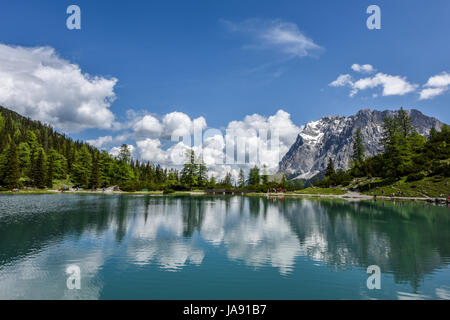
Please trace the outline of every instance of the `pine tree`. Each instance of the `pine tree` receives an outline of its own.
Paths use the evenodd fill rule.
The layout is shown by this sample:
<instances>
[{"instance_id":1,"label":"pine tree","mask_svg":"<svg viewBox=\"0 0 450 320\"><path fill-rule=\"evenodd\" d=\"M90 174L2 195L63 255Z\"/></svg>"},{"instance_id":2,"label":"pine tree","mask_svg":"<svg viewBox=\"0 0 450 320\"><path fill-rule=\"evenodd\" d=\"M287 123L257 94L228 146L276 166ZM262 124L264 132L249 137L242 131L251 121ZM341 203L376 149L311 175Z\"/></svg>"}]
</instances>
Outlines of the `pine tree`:
<instances>
[{"instance_id":1,"label":"pine tree","mask_svg":"<svg viewBox=\"0 0 450 320\"><path fill-rule=\"evenodd\" d=\"M47 158L48 158L47 165L47 172L45 178L45 185L49 188L53 188L54 167L54 156L51 154L49 154Z\"/></svg>"},{"instance_id":2,"label":"pine tree","mask_svg":"<svg viewBox=\"0 0 450 320\"><path fill-rule=\"evenodd\" d=\"M127 163L127 164L130 163L131 159L131 154L127 144L122 144L122 145L119 152L118 159L119 161Z\"/></svg>"},{"instance_id":3,"label":"pine tree","mask_svg":"<svg viewBox=\"0 0 450 320\"><path fill-rule=\"evenodd\" d=\"M72 166L73 175L72 176L73 182L78 186L82 188L88 188L89 184L89 179L91 175L92 158L88 148L85 144L78 153L76 151L75 160ZM115 171L118 172L119 170Z\"/></svg>"},{"instance_id":4,"label":"pine tree","mask_svg":"<svg viewBox=\"0 0 450 320\"><path fill-rule=\"evenodd\" d=\"M203 155L201 155L197 160L198 163L197 168L197 173L198 179L197 183L199 187L204 187L207 183L208 181L207 176L207 172L208 170L205 164L203 159Z\"/></svg>"},{"instance_id":5,"label":"pine tree","mask_svg":"<svg viewBox=\"0 0 450 320\"><path fill-rule=\"evenodd\" d=\"M195 186L196 186L198 177L197 174L198 171L197 166L195 159L195 154L193 150L189 149L186 152L186 163L185 163L181 174L182 176L180 181L191 189Z\"/></svg>"},{"instance_id":6,"label":"pine tree","mask_svg":"<svg viewBox=\"0 0 450 320\"><path fill-rule=\"evenodd\" d=\"M34 186L38 188L45 188L45 157L44 152L42 148L40 148L36 151L35 158L33 161L33 171L32 169L33 182Z\"/></svg>"},{"instance_id":7,"label":"pine tree","mask_svg":"<svg viewBox=\"0 0 450 320\"><path fill-rule=\"evenodd\" d=\"M18 149L19 163L21 171L21 175L26 176L30 175L31 167L31 151L30 147L27 142L23 142L19 144Z\"/></svg>"},{"instance_id":8,"label":"pine tree","mask_svg":"<svg viewBox=\"0 0 450 320\"><path fill-rule=\"evenodd\" d=\"M13 140L10 145L6 156L6 160L5 175L4 182L5 186L9 189L13 189L19 187L20 171L19 161L18 156L17 148Z\"/></svg>"},{"instance_id":9,"label":"pine tree","mask_svg":"<svg viewBox=\"0 0 450 320\"><path fill-rule=\"evenodd\" d=\"M214 189L216 186L216 180L214 176L211 176L209 183L209 187L212 189Z\"/></svg>"},{"instance_id":10,"label":"pine tree","mask_svg":"<svg viewBox=\"0 0 450 320\"><path fill-rule=\"evenodd\" d=\"M97 155L96 157L94 154L92 165L92 170L90 178L90 184L89 182L90 188L96 189L99 188L101 184L100 177L99 160L99 156Z\"/></svg>"},{"instance_id":11,"label":"pine tree","mask_svg":"<svg viewBox=\"0 0 450 320\"><path fill-rule=\"evenodd\" d=\"M222 180L222 185L227 188L232 188L232 176L230 172L227 172L223 181Z\"/></svg>"},{"instance_id":12,"label":"pine tree","mask_svg":"<svg viewBox=\"0 0 450 320\"><path fill-rule=\"evenodd\" d=\"M245 179L244 170L241 168L240 168L238 180L238 186L239 188L243 188L245 185Z\"/></svg>"},{"instance_id":13,"label":"pine tree","mask_svg":"<svg viewBox=\"0 0 450 320\"><path fill-rule=\"evenodd\" d=\"M406 138L411 134L414 129L413 124L412 126L412 121L411 117L409 117L406 111L401 107L397 114L397 116L395 117L399 127L401 134L404 138Z\"/></svg>"},{"instance_id":14,"label":"pine tree","mask_svg":"<svg viewBox=\"0 0 450 320\"><path fill-rule=\"evenodd\" d=\"M336 175L334 164L331 158L329 158L325 173L325 177L330 178L334 177L335 173Z\"/></svg>"},{"instance_id":15,"label":"pine tree","mask_svg":"<svg viewBox=\"0 0 450 320\"><path fill-rule=\"evenodd\" d=\"M362 130L358 128L355 133L354 137L353 146L353 151L352 158L354 166L358 166L359 165L363 162L364 158L365 148L363 142L361 131Z\"/></svg>"},{"instance_id":16,"label":"pine tree","mask_svg":"<svg viewBox=\"0 0 450 320\"><path fill-rule=\"evenodd\" d=\"M255 164L255 167L251 169L250 168L249 177L249 185L254 186L259 185L261 180L260 174L260 170Z\"/></svg>"},{"instance_id":17,"label":"pine tree","mask_svg":"<svg viewBox=\"0 0 450 320\"><path fill-rule=\"evenodd\" d=\"M262 183L264 185L268 185L269 181L269 176L267 170L267 165L264 164L263 168Z\"/></svg>"}]
</instances>

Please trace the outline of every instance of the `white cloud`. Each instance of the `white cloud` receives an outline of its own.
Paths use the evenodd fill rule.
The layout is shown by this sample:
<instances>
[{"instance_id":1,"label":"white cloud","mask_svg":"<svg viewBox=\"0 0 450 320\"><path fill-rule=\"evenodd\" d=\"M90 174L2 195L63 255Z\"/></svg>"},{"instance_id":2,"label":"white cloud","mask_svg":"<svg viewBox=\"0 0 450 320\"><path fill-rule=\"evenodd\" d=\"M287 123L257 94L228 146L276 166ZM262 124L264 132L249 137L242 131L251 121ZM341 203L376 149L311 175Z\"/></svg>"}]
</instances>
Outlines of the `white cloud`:
<instances>
[{"instance_id":1,"label":"white cloud","mask_svg":"<svg viewBox=\"0 0 450 320\"><path fill-rule=\"evenodd\" d=\"M349 85L353 85L353 83L351 75L347 74L340 74L337 79L330 83L329 85L335 87L339 87Z\"/></svg>"},{"instance_id":2,"label":"white cloud","mask_svg":"<svg viewBox=\"0 0 450 320\"><path fill-rule=\"evenodd\" d=\"M303 57L309 55L314 51L323 49L311 39L305 36L303 32L299 30L298 26L294 23L277 20L249 19L239 23L224 21L225 25L233 32L240 32L251 37L254 43L250 47L264 49L270 49L278 51L293 57Z\"/></svg>"},{"instance_id":3,"label":"white cloud","mask_svg":"<svg viewBox=\"0 0 450 320\"><path fill-rule=\"evenodd\" d=\"M440 74L432 77L430 77L425 85L427 87L445 87L450 85L450 74L445 72L444 72Z\"/></svg>"},{"instance_id":4,"label":"white cloud","mask_svg":"<svg viewBox=\"0 0 450 320\"><path fill-rule=\"evenodd\" d=\"M141 119L134 124L133 128L135 132L139 135L154 137L153 136L159 137L163 131L163 127L159 121L159 120L154 117L150 115L146 115Z\"/></svg>"},{"instance_id":5,"label":"white cloud","mask_svg":"<svg viewBox=\"0 0 450 320\"><path fill-rule=\"evenodd\" d=\"M365 73L371 73L375 71L374 67L372 65L368 64L361 65L357 64L353 64L351 67L352 70L356 72Z\"/></svg>"},{"instance_id":6,"label":"white cloud","mask_svg":"<svg viewBox=\"0 0 450 320\"><path fill-rule=\"evenodd\" d=\"M442 94L443 93L449 89L446 87L438 87L434 88L426 88L421 90L419 99L422 100L430 99Z\"/></svg>"},{"instance_id":7,"label":"white cloud","mask_svg":"<svg viewBox=\"0 0 450 320\"><path fill-rule=\"evenodd\" d=\"M193 120L187 115L181 112L174 112L167 114L163 117L162 121L163 127L164 125L163 136L164 138L169 139L172 137L182 137L193 133L194 127L202 130L206 128L206 120L202 117L197 118Z\"/></svg>"},{"instance_id":8,"label":"white cloud","mask_svg":"<svg viewBox=\"0 0 450 320\"><path fill-rule=\"evenodd\" d=\"M161 143L159 139L153 139L147 138L147 139L136 142L137 146L140 156L140 158L146 161L155 162L161 164L166 164L167 160L167 156L165 151L161 147Z\"/></svg>"},{"instance_id":9,"label":"white cloud","mask_svg":"<svg viewBox=\"0 0 450 320\"><path fill-rule=\"evenodd\" d=\"M364 78L357 81L353 84L353 89L352 94L356 94L358 91L363 90L370 88L374 88L379 86L383 87L382 96L400 95L404 95L413 91L417 88L417 85L409 83L406 79L406 77L394 76L382 73L378 73L373 77Z\"/></svg>"},{"instance_id":10,"label":"white cloud","mask_svg":"<svg viewBox=\"0 0 450 320\"><path fill-rule=\"evenodd\" d=\"M362 78L354 82L349 74L341 75L334 81L328 85L335 87L347 86L351 88L350 96L353 96L362 90L371 89L378 87L383 87L382 96L403 95L415 91L418 86L416 84L412 84L407 81L406 77L396 76L391 75L382 73L377 73L375 76L371 77Z\"/></svg>"},{"instance_id":11,"label":"white cloud","mask_svg":"<svg viewBox=\"0 0 450 320\"><path fill-rule=\"evenodd\" d=\"M115 98L114 88L118 79L90 75L82 72L79 66L59 57L53 48L47 47L29 47L11 46L0 44L0 103L5 106L21 114L50 124L56 128L69 132L77 132L88 128L110 129L114 123L114 114L108 109Z\"/></svg>"},{"instance_id":12,"label":"white cloud","mask_svg":"<svg viewBox=\"0 0 450 320\"><path fill-rule=\"evenodd\" d=\"M281 158L289 149L294 142L300 130L292 121L289 113L279 109L275 114L267 117L258 114L248 115L241 121L233 121L228 124L225 131L210 129L204 131L208 126L203 116L192 120L188 115L180 112L174 112L164 115L161 121L152 116L146 116L136 119L133 129L142 134L135 135L136 147L131 146L133 155L142 160L160 164L167 167L176 167L184 163L186 150L190 146L198 156L202 154L205 162L209 169L209 176L213 175L219 179L223 178L228 171L236 180L241 167L247 171L250 167L255 165L262 166L266 164L269 172L276 171ZM238 164L226 164L226 140L233 136L242 140L249 147L238 149L237 157ZM194 146L193 136L195 127L202 130L202 143ZM269 140L271 134L279 136L279 148L272 147ZM174 144L170 141L173 134L179 137L189 137L191 141L183 140ZM110 153L117 157L119 150L119 146L111 149ZM149 130L148 124L152 122L158 130ZM236 145L237 141L231 141L230 145L233 149ZM103 137L93 141L98 142L107 138ZM168 142L169 147L165 147L163 141ZM155 137L159 131L159 136Z\"/></svg>"},{"instance_id":13,"label":"white cloud","mask_svg":"<svg viewBox=\"0 0 450 320\"><path fill-rule=\"evenodd\" d=\"M132 157L134 158L138 158L138 154L137 154L135 146L131 145L127 145L128 148ZM114 157L116 157L119 155L120 151L120 147L114 147L110 149L109 154Z\"/></svg>"},{"instance_id":14,"label":"white cloud","mask_svg":"<svg viewBox=\"0 0 450 320\"><path fill-rule=\"evenodd\" d=\"M136 135L141 137L160 138L169 140L173 137L176 138L194 134L194 129L203 130L207 127L206 120L202 117L191 119L190 116L184 113L178 111L166 114L163 116L161 121L151 115L146 115L142 117L136 116L131 126Z\"/></svg>"},{"instance_id":15,"label":"white cloud","mask_svg":"<svg viewBox=\"0 0 450 320\"><path fill-rule=\"evenodd\" d=\"M434 98L436 96L440 95L448 90L448 89L450 85L450 74L445 72L435 76L430 77L422 90L421 90L419 99L422 100Z\"/></svg>"},{"instance_id":16,"label":"white cloud","mask_svg":"<svg viewBox=\"0 0 450 320\"><path fill-rule=\"evenodd\" d=\"M92 146L97 147L95 148L100 148L113 142L113 140L112 136L103 136L105 137L100 137L96 139L92 140L87 140L86 142Z\"/></svg>"}]
</instances>

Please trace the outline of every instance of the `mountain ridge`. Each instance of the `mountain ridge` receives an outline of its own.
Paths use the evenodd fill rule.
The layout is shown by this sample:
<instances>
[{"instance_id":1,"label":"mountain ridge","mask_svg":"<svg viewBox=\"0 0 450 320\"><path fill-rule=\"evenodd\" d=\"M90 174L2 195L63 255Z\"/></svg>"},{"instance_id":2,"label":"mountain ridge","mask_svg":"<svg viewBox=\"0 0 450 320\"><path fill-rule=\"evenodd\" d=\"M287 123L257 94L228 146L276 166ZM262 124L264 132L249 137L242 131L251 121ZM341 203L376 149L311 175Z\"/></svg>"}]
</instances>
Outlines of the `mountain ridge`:
<instances>
[{"instance_id":1,"label":"mountain ridge","mask_svg":"<svg viewBox=\"0 0 450 320\"><path fill-rule=\"evenodd\" d=\"M323 172L327 164L328 158L332 158L337 169L349 169L352 150L353 137L356 130L361 129L363 141L366 150L365 157L374 156L381 151L380 141L382 136L383 118L394 115L399 111L391 110L382 111L365 108L360 110L356 114L349 116L342 116L336 115L323 117L316 121L312 121L302 126L295 142L279 163L279 171L285 174L290 179L309 179ZM405 110L412 120L413 125L419 134L427 136L432 127L439 131L444 123L433 117L427 116L417 109Z\"/></svg>"}]
</instances>

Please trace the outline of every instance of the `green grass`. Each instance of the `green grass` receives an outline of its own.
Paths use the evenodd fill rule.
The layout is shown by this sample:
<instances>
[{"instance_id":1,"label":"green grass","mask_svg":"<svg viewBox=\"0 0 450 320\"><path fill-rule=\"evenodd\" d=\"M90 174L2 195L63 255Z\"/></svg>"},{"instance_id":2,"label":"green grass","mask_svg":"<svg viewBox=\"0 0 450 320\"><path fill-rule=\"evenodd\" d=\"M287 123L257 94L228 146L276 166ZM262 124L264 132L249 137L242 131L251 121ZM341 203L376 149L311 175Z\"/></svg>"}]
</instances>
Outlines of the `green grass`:
<instances>
[{"instance_id":1,"label":"green grass","mask_svg":"<svg viewBox=\"0 0 450 320\"><path fill-rule=\"evenodd\" d=\"M304 189L293 192L297 194L317 195L342 195L347 193L347 191L342 189L338 187L334 188L322 188L314 187L311 187Z\"/></svg>"},{"instance_id":2,"label":"green grass","mask_svg":"<svg viewBox=\"0 0 450 320\"><path fill-rule=\"evenodd\" d=\"M413 197L432 197L430 198L441 197L445 198L450 196L450 178L436 177L427 177L421 180L412 182L406 182L404 178L388 186L380 187L376 188L364 193L364 194L382 196L384 191L384 196L390 196L394 193L394 196ZM400 190L401 195L397 194Z\"/></svg>"},{"instance_id":3,"label":"green grass","mask_svg":"<svg viewBox=\"0 0 450 320\"><path fill-rule=\"evenodd\" d=\"M43 190L45 189L41 190L36 189L38 190L19 190L19 192L5 191L0 191L0 194L54 194L59 193L55 191Z\"/></svg>"}]
</instances>

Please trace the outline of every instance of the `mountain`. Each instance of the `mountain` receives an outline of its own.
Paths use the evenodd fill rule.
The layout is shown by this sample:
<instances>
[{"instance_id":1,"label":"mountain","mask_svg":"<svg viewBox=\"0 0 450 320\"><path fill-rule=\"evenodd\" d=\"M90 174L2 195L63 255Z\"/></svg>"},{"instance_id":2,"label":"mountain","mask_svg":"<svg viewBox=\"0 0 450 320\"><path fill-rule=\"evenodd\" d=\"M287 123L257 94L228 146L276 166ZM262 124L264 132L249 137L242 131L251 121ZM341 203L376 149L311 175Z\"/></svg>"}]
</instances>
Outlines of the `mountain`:
<instances>
[{"instance_id":1,"label":"mountain","mask_svg":"<svg viewBox=\"0 0 450 320\"><path fill-rule=\"evenodd\" d=\"M373 156L381 151L380 141L382 136L382 131L383 119L387 116L393 116L397 112L389 110L382 111L366 109L362 109L357 114L348 117L334 116L326 116L317 121L310 122L303 126L295 142L279 163L279 171L285 173L289 179L310 179L325 170L327 164L328 158L332 158L336 168L348 169L350 165L350 161L352 150L353 137L356 130L361 129L364 144L366 151L366 156ZM426 116L416 109L406 110L417 132L422 135L428 135L431 127L440 130L444 124L438 120L434 118Z\"/></svg>"}]
</instances>

